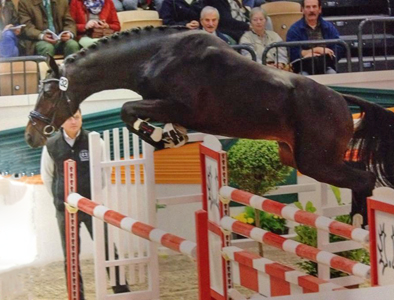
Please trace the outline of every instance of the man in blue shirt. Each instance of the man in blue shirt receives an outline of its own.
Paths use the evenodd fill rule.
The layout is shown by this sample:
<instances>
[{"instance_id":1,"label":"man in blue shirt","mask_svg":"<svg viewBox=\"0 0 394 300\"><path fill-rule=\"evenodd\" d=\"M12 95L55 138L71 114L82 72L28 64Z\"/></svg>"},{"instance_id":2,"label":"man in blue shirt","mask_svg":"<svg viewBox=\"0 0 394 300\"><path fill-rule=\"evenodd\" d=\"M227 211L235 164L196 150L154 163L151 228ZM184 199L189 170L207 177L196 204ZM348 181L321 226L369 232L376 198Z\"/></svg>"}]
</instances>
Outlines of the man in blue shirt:
<instances>
[{"instance_id":1,"label":"man in blue shirt","mask_svg":"<svg viewBox=\"0 0 394 300\"><path fill-rule=\"evenodd\" d=\"M322 7L321 0L303 0L301 4L304 17L291 26L287 34L287 42L296 41L320 40L325 39L339 39L339 35L338 31L332 23L326 21L321 17ZM311 46L293 47L290 48L290 62L300 58L315 56L327 55L333 59L335 54L337 60L339 60L343 54L343 50L342 46L335 44L331 44L324 47L324 44L320 45L316 45L312 48ZM336 73L332 66L328 66L324 73ZM303 74L308 75L304 70ZM327 65L329 65L328 60L327 61Z\"/></svg>"}]
</instances>

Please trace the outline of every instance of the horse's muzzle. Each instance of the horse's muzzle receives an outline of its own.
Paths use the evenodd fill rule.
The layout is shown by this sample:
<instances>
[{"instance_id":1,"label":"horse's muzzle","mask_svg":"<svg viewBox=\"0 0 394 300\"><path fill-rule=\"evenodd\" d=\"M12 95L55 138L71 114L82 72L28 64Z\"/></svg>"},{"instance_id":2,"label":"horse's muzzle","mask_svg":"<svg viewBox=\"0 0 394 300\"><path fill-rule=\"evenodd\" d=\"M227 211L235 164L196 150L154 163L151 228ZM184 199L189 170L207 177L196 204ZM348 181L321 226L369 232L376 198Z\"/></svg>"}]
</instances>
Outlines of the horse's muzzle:
<instances>
[{"instance_id":1,"label":"horse's muzzle","mask_svg":"<svg viewBox=\"0 0 394 300\"><path fill-rule=\"evenodd\" d=\"M26 127L25 134L25 140L28 145L32 148L36 148L44 146L46 143L47 138L44 135L40 134L39 133L30 122L29 122Z\"/></svg>"}]
</instances>

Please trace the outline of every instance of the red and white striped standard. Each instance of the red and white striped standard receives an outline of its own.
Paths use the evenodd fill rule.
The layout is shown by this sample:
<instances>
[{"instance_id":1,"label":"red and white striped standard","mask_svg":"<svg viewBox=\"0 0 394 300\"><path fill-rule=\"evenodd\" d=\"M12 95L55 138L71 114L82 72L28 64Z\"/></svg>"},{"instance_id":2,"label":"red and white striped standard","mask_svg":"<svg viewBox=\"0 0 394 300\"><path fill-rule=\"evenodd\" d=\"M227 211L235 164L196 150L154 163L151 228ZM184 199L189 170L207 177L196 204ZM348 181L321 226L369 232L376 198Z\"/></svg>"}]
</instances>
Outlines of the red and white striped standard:
<instances>
[{"instance_id":1,"label":"red and white striped standard","mask_svg":"<svg viewBox=\"0 0 394 300\"><path fill-rule=\"evenodd\" d=\"M290 295L294 294L330 291L344 289L342 286L323 280L296 270L253 253L233 246L223 248L223 254L226 259L232 261L232 270L234 282L261 294L267 297Z\"/></svg>"},{"instance_id":2,"label":"red and white striped standard","mask_svg":"<svg viewBox=\"0 0 394 300\"><path fill-rule=\"evenodd\" d=\"M119 213L84 197L77 193L69 194L68 200L68 204L75 207L84 212L92 216L102 220L114 226L136 235L140 237L157 243L177 252L188 255L194 258L196 257L196 243L184 239L143 223Z\"/></svg>"},{"instance_id":3,"label":"red and white striped standard","mask_svg":"<svg viewBox=\"0 0 394 300\"><path fill-rule=\"evenodd\" d=\"M369 243L369 231L347 224L322 216L312 213L287 205L244 191L227 186L225 186L220 189L220 196L226 199L230 199L235 202L241 203L263 211L275 214L289 220L305 225L320 229L339 236L359 242L364 244Z\"/></svg>"},{"instance_id":4,"label":"red and white striped standard","mask_svg":"<svg viewBox=\"0 0 394 300\"><path fill-rule=\"evenodd\" d=\"M235 233L251 238L256 241L272 246L287 252L295 254L300 257L319 263L323 264L330 267L362 278L369 279L370 275L370 266L342 257L295 241L293 240L287 239L278 235L236 220L226 216L222 218L221 223L222 228Z\"/></svg>"}]
</instances>

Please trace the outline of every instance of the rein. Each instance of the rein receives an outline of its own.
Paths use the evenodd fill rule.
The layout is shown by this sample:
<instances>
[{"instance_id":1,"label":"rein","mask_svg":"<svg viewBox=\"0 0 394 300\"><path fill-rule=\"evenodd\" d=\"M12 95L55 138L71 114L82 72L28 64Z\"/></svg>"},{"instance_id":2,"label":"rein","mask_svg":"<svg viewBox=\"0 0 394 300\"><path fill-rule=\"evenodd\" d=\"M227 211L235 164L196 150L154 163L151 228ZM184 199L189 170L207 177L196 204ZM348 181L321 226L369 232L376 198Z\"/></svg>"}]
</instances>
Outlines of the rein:
<instances>
[{"instance_id":1,"label":"rein","mask_svg":"<svg viewBox=\"0 0 394 300\"><path fill-rule=\"evenodd\" d=\"M45 138L53 134L53 133L59 129L53 124L56 114L56 109L52 119L45 116L39 112L35 110L30 112L28 117L33 127ZM71 109L70 105L71 101L65 92L68 88L68 80L66 77L62 77L59 79L55 78L45 79L40 82L43 84L54 82L59 82L59 88L66 97L69 109L70 116L72 116ZM36 127L37 123L37 120L47 124L43 129L42 132ZM56 108L61 100L61 96L55 103L54 108Z\"/></svg>"}]
</instances>

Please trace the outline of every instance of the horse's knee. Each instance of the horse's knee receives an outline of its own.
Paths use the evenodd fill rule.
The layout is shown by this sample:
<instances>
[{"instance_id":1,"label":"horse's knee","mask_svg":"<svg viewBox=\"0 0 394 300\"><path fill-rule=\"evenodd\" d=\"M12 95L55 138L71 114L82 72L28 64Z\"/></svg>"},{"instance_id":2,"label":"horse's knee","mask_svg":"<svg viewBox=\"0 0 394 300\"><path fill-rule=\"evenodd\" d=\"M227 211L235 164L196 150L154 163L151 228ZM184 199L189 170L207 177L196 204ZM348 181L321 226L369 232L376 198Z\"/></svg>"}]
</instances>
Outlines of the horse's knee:
<instances>
[{"instance_id":1,"label":"horse's knee","mask_svg":"<svg viewBox=\"0 0 394 300\"><path fill-rule=\"evenodd\" d=\"M130 124L132 125L136 121L138 117L135 115L134 111L130 102L125 102L127 103L124 103L121 109L121 118L124 123Z\"/></svg>"}]
</instances>

